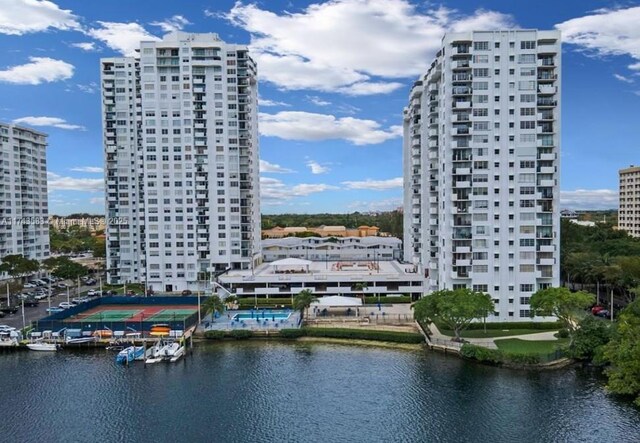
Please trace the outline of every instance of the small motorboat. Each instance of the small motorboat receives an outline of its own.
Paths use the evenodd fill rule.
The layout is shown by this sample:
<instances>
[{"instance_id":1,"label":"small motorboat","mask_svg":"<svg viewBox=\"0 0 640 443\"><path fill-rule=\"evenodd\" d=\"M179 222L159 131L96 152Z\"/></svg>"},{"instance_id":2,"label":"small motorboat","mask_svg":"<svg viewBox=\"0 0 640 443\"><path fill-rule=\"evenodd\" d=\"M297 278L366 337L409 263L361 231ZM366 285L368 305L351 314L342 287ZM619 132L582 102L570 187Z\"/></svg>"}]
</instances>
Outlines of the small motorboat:
<instances>
[{"instance_id":1,"label":"small motorboat","mask_svg":"<svg viewBox=\"0 0 640 443\"><path fill-rule=\"evenodd\" d=\"M39 340L27 344L28 349L35 351L55 351L59 350L59 345L55 343L51 343L45 342L41 340Z\"/></svg>"},{"instance_id":2,"label":"small motorboat","mask_svg":"<svg viewBox=\"0 0 640 443\"><path fill-rule=\"evenodd\" d=\"M161 337L153 346L148 349L145 362L150 364L159 362L163 360L164 350L168 345Z\"/></svg>"},{"instance_id":3,"label":"small motorboat","mask_svg":"<svg viewBox=\"0 0 640 443\"><path fill-rule=\"evenodd\" d=\"M65 339L65 343L68 344L80 344L96 342L99 338L96 336L84 336L82 337L68 337Z\"/></svg>"},{"instance_id":4,"label":"small motorboat","mask_svg":"<svg viewBox=\"0 0 640 443\"><path fill-rule=\"evenodd\" d=\"M135 360L137 360L143 357L144 351L144 347L140 346L129 346L118 353L116 357L116 363L129 363Z\"/></svg>"}]
</instances>

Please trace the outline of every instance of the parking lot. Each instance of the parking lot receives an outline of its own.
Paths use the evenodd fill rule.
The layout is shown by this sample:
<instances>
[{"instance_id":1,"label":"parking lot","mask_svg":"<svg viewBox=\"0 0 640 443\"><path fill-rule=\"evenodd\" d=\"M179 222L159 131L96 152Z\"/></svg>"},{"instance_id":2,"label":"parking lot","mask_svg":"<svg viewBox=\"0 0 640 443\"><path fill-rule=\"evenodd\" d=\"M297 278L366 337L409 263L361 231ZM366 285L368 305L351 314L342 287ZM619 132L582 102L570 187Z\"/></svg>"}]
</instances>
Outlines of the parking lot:
<instances>
[{"instance_id":1,"label":"parking lot","mask_svg":"<svg viewBox=\"0 0 640 443\"><path fill-rule=\"evenodd\" d=\"M45 298L40 300L38 306L34 307L24 307L25 324L29 325L31 321L39 319L48 315L46 311L49 306L49 301ZM0 318L0 324L4 324L18 328L23 328L22 306L18 304L19 310L14 314L7 314L2 318ZM62 302L67 302L67 290L54 288L55 285L52 285L52 292L53 294L50 298L50 303L52 307L57 306ZM70 286L69 295L69 299L77 298L77 283L69 280L63 282ZM95 285L89 286L80 284L80 294L92 289L98 289ZM6 294L1 294L0 299L4 307L6 304ZM20 301L12 298L12 306Z\"/></svg>"}]
</instances>

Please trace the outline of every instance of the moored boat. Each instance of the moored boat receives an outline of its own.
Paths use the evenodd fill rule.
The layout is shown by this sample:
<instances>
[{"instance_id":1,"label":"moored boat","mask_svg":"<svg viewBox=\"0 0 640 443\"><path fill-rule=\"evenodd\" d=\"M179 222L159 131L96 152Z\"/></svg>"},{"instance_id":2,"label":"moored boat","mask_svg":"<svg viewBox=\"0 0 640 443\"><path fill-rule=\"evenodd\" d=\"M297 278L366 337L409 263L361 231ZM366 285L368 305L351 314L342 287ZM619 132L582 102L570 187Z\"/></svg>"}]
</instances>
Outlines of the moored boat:
<instances>
[{"instance_id":1,"label":"moored boat","mask_svg":"<svg viewBox=\"0 0 640 443\"><path fill-rule=\"evenodd\" d=\"M37 351L55 351L59 350L59 345L55 343L50 343L42 341L34 341L36 342L29 343L26 345L30 350Z\"/></svg>"},{"instance_id":2,"label":"moored boat","mask_svg":"<svg viewBox=\"0 0 640 443\"><path fill-rule=\"evenodd\" d=\"M118 353L116 357L116 363L129 363L142 357L144 353L144 347L140 346L129 346Z\"/></svg>"}]
</instances>

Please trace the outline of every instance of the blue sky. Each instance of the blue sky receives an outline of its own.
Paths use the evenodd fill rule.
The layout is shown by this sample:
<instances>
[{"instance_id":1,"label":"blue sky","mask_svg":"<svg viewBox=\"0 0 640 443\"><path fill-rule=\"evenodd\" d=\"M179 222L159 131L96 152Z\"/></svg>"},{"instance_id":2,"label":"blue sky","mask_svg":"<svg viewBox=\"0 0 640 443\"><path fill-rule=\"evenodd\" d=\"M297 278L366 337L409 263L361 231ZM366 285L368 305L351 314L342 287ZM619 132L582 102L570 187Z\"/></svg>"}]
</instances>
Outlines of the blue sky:
<instances>
[{"instance_id":1,"label":"blue sky","mask_svg":"<svg viewBox=\"0 0 640 443\"><path fill-rule=\"evenodd\" d=\"M175 28L191 32L217 32L227 42L250 44L259 69L262 212L267 213L296 212L337 212L387 210L402 205L402 111L411 84L433 59L443 33L450 30L492 29L508 27L550 29L556 27L563 31L563 74L561 206L577 209L617 207L617 170L640 161L636 130L640 115L640 2L536 1L433 2L400 0L260 1L254 3L219 0L181 2L157 0L66 1L0 0L0 122L17 121L49 133L48 169L51 213L103 212L101 127L100 115L99 58L130 53L140 39L158 37Z\"/></svg>"}]
</instances>

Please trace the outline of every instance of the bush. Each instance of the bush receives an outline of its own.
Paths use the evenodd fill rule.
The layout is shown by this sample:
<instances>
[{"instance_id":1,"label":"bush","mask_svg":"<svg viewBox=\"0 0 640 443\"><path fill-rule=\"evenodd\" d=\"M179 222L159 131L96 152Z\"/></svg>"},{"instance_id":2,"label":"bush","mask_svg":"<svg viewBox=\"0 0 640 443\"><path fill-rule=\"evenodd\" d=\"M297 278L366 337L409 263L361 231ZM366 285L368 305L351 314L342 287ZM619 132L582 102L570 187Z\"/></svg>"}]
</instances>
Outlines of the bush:
<instances>
[{"instance_id":1,"label":"bush","mask_svg":"<svg viewBox=\"0 0 640 443\"><path fill-rule=\"evenodd\" d=\"M573 341L569 348L569 353L571 357L582 360L592 360L599 353L599 349L608 343L612 334L609 322L604 321L588 316L579 322L579 326L574 333Z\"/></svg>"},{"instance_id":2,"label":"bush","mask_svg":"<svg viewBox=\"0 0 640 443\"><path fill-rule=\"evenodd\" d=\"M504 356L506 362L517 364L531 365L540 363L541 357L539 354L527 354L509 353L505 353Z\"/></svg>"},{"instance_id":3,"label":"bush","mask_svg":"<svg viewBox=\"0 0 640 443\"><path fill-rule=\"evenodd\" d=\"M504 329L514 330L519 329L553 330L562 328L562 324L559 322L487 322L486 325L487 330ZM481 322L474 322L476 323L471 323L467 329L472 330L477 330L484 329L485 325ZM444 330L449 328L443 326ZM440 328L440 324L437 324L438 328Z\"/></svg>"},{"instance_id":4,"label":"bush","mask_svg":"<svg viewBox=\"0 0 640 443\"><path fill-rule=\"evenodd\" d=\"M293 339L301 337L305 335L305 331L301 329L283 329L281 330L280 331L280 336L284 338Z\"/></svg>"},{"instance_id":5,"label":"bush","mask_svg":"<svg viewBox=\"0 0 640 443\"><path fill-rule=\"evenodd\" d=\"M394 304L407 303L411 303L411 296L381 296L379 300L381 304ZM378 296L365 296L365 303L368 304L374 304L374 305L378 303Z\"/></svg>"},{"instance_id":6,"label":"bush","mask_svg":"<svg viewBox=\"0 0 640 443\"><path fill-rule=\"evenodd\" d=\"M557 338L569 338L570 335L569 330L565 329L561 329L556 335Z\"/></svg>"},{"instance_id":7,"label":"bush","mask_svg":"<svg viewBox=\"0 0 640 443\"><path fill-rule=\"evenodd\" d=\"M252 337L253 335L252 331L248 330L232 330L229 335L233 338L238 339L247 339Z\"/></svg>"},{"instance_id":8,"label":"bush","mask_svg":"<svg viewBox=\"0 0 640 443\"><path fill-rule=\"evenodd\" d=\"M303 328L304 335L315 337L338 338L361 340L371 340L415 344L424 342L424 337L418 333L407 332L385 331L339 328Z\"/></svg>"},{"instance_id":9,"label":"bush","mask_svg":"<svg viewBox=\"0 0 640 443\"><path fill-rule=\"evenodd\" d=\"M208 339L214 339L219 340L224 338L225 336L225 332L221 330L212 330L208 331L205 331L204 336Z\"/></svg>"},{"instance_id":10,"label":"bush","mask_svg":"<svg viewBox=\"0 0 640 443\"><path fill-rule=\"evenodd\" d=\"M501 364L504 360L504 356L502 351L498 350L490 349L475 345L466 343L461 347L460 353L463 357L476 360L480 362L490 363L495 364Z\"/></svg>"}]
</instances>

